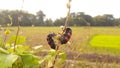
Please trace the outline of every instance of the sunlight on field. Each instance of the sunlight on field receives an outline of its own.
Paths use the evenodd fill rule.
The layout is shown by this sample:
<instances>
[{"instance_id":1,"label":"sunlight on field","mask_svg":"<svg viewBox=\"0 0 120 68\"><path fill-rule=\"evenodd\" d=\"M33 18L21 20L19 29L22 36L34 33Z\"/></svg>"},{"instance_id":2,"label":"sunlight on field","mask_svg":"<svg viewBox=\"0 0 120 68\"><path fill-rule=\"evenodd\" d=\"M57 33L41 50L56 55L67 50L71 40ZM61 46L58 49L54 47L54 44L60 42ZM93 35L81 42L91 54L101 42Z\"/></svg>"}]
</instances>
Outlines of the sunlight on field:
<instances>
[{"instance_id":1,"label":"sunlight on field","mask_svg":"<svg viewBox=\"0 0 120 68\"><path fill-rule=\"evenodd\" d=\"M101 47L114 48L120 48L120 35L97 35L93 37L90 41L90 45L94 47Z\"/></svg>"},{"instance_id":2,"label":"sunlight on field","mask_svg":"<svg viewBox=\"0 0 120 68\"><path fill-rule=\"evenodd\" d=\"M61 50L64 50L66 52L80 52L80 54L82 49L82 53L91 53L102 54L119 55L120 53L120 49L117 48L120 48L120 45L116 45L119 44L120 44L119 41L120 41L120 37L118 38L118 37L120 34L120 28L116 27L71 27L73 32L73 33L69 42L71 43L69 44L68 44L61 46ZM30 46L43 45L43 48L46 49L50 49L49 45L48 44L46 39L47 35L54 32L56 33L60 33L63 31L58 27L21 27L19 35L21 35L26 36L27 40L26 44ZM12 30L10 35L8 35L8 37L16 35L16 33L17 27L10 27L11 31ZM95 35L101 35L112 36L107 38L108 41L113 41L108 43L107 43L105 39L103 39L108 37L104 37L98 36L98 37ZM4 36L4 32L0 31L1 36L5 37ZM99 39L102 42L100 46ZM91 42L92 46L90 46L89 42ZM111 37L113 36L118 36L116 37ZM114 38L110 40L109 38ZM94 38L91 40L89 39ZM115 49L110 49L113 48ZM117 37L118 39L116 39ZM113 45L114 43L114 47Z\"/></svg>"},{"instance_id":3,"label":"sunlight on field","mask_svg":"<svg viewBox=\"0 0 120 68\"><path fill-rule=\"evenodd\" d=\"M119 68L120 66L120 58L119 60L120 52L120 28L116 27L69 27L71 28L73 32L70 40L68 41L70 42L69 44L65 44L60 46L60 50L65 52L67 55L67 59L65 63L63 65L69 66L65 68L69 68L73 65L71 65L72 63L75 67L72 68L80 68L80 66L83 66L85 68L110 68L108 67ZM41 51L45 51L50 50L50 46L48 44L46 39L48 34L53 33L61 33L62 31L60 27L21 27L20 30L19 35L25 36L27 38L26 41L25 45L29 45L31 47L38 46L42 46L41 49L42 47ZM7 39L8 41L10 36L15 36L17 31L17 27L9 27L9 28L11 32L7 37ZM1 30L0 33L0 37L3 37L4 40L5 33L4 35L4 30ZM37 54L37 55L41 56L45 56L41 53ZM64 67L60 67L58 68L62 68ZM60 66L62 66L61 64Z\"/></svg>"}]
</instances>

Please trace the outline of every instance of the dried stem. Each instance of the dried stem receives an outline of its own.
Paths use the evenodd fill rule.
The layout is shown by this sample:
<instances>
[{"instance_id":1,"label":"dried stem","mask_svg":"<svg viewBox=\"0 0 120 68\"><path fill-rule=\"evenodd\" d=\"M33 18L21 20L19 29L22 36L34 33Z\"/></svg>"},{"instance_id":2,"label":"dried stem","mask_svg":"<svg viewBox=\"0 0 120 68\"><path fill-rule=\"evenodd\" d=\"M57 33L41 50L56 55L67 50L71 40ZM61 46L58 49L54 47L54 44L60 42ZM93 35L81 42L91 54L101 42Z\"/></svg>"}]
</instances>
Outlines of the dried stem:
<instances>
[{"instance_id":1,"label":"dried stem","mask_svg":"<svg viewBox=\"0 0 120 68\"><path fill-rule=\"evenodd\" d=\"M19 13L18 14L18 27L15 40L14 45L14 51L15 53L15 48L17 39L19 34L20 28L20 26L21 16L20 16L22 12L24 1L24 0L23 1L21 7L21 9Z\"/></svg>"},{"instance_id":2,"label":"dried stem","mask_svg":"<svg viewBox=\"0 0 120 68\"><path fill-rule=\"evenodd\" d=\"M70 15L70 11L71 7L70 2L72 1L68 0L67 6L68 10L65 23L64 27L65 25L64 29L66 29L69 19Z\"/></svg>"},{"instance_id":3,"label":"dried stem","mask_svg":"<svg viewBox=\"0 0 120 68\"><path fill-rule=\"evenodd\" d=\"M14 45L14 51L15 53L15 48L17 40L19 34L20 28L20 17L18 15L18 27L15 40Z\"/></svg>"},{"instance_id":4,"label":"dried stem","mask_svg":"<svg viewBox=\"0 0 120 68\"><path fill-rule=\"evenodd\" d=\"M7 34L5 34L4 43L5 43L7 38Z\"/></svg>"},{"instance_id":5,"label":"dried stem","mask_svg":"<svg viewBox=\"0 0 120 68\"><path fill-rule=\"evenodd\" d=\"M68 10L65 23L63 31L62 35L63 34L65 29L66 29L70 15L70 4L71 0L68 0L67 6ZM55 59L54 59L51 67L49 68L54 68L57 58L59 54L59 45L57 45L56 48L56 52ZM58 44L60 44L59 42Z\"/></svg>"},{"instance_id":6,"label":"dried stem","mask_svg":"<svg viewBox=\"0 0 120 68\"><path fill-rule=\"evenodd\" d=\"M4 40L2 44L2 47L4 47L5 42L6 44L7 34L5 34Z\"/></svg>"},{"instance_id":7,"label":"dried stem","mask_svg":"<svg viewBox=\"0 0 120 68\"><path fill-rule=\"evenodd\" d=\"M64 27L65 25L65 30L66 28L69 20L70 14L70 9L69 7L66 19L65 23Z\"/></svg>"}]
</instances>

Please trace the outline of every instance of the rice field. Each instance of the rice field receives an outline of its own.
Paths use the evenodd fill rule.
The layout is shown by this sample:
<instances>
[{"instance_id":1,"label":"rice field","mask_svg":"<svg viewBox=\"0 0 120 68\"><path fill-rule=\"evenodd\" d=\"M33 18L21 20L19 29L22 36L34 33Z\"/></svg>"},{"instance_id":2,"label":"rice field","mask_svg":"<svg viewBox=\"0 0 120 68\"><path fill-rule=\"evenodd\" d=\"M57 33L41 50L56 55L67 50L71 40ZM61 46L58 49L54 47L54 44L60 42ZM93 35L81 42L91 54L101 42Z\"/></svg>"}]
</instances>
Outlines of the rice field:
<instances>
[{"instance_id":1,"label":"rice field","mask_svg":"<svg viewBox=\"0 0 120 68\"><path fill-rule=\"evenodd\" d=\"M119 44L115 47L113 46L112 48L112 45L116 43L119 43L120 39L116 39L117 38L119 37L112 37L115 36L120 36L120 28L116 27L71 27L73 32L72 35L71 39L70 39L69 43L60 46L60 50L65 51L63 52L69 53L70 57L67 58L69 58L73 56L73 57L77 57L77 58L81 57L85 57L86 56L91 57L91 53L92 54L95 56L97 55L98 57L102 55L103 59L105 54L107 56L109 56L107 57L112 56L118 56L119 59L120 53L120 47L119 49L120 45ZM49 33L54 33L52 32L58 33L62 33L62 31L60 27L22 27L21 26L19 35L27 36L25 37L27 38L26 45L32 46L30 47L40 45L44 46L43 47L43 49L47 49L49 50L50 48L48 44L47 45L47 41L46 38ZM100 63L96 61L94 64L94 62L90 62L86 60L88 59L84 59L84 61L77 63L77 65L86 64L84 65L89 65L91 66L99 64L98 65L98 66L101 65L101 61ZM17 27L9 27L10 31L11 29L11 34L7 36L9 37L15 35L17 30ZM119 64L116 65L114 62L111 64L103 63L104 68L106 68L106 65L111 66L111 65L114 66L118 66L119 68ZM106 36L112 36L107 39L107 40L110 39L110 38L114 38L115 39L113 42L113 39L108 41L111 43L104 42L107 41L104 38L105 38L107 37L102 37L105 35ZM4 36L4 31L0 31L0 34L3 38ZM102 43L101 43L102 45L98 45L100 40L104 43ZM98 35L103 35L103 36L98 36L97 38L93 38ZM81 56L78 54L82 54ZM94 67L92 68L96 68L98 67ZM105 40L103 40L101 39L104 39ZM75 54L77 53L78 55ZM91 42L92 40L92 44ZM106 44L104 45L102 44ZM94 60L94 57L93 58Z\"/></svg>"},{"instance_id":2,"label":"rice field","mask_svg":"<svg viewBox=\"0 0 120 68\"><path fill-rule=\"evenodd\" d=\"M103 47L106 48L104 47L109 48L114 48L119 49L120 47L120 35L97 35L93 37L90 41L90 45L94 47Z\"/></svg>"},{"instance_id":3,"label":"rice field","mask_svg":"<svg viewBox=\"0 0 120 68\"><path fill-rule=\"evenodd\" d=\"M101 46L99 47L95 47L90 45L90 43L91 39L97 35L106 35L106 36L108 35L113 37L113 36L117 36L119 37L115 37L116 38L114 39L109 40L110 43L108 45L112 46L112 41L114 45L115 42L118 42L118 44L117 46L119 47L119 39L116 39L117 38L119 38L120 34L120 28L116 27L71 27L72 29L72 36L69 42L69 44L63 45L61 45L61 49L65 51L66 52L77 52L82 51L82 53L92 53L103 54L118 55L118 57L120 52L119 48L114 48L115 47L111 48L103 47L105 45L102 45L102 48ZM27 40L26 44L32 46L41 45L44 47L42 48L49 49L50 49L49 45L47 43L46 38L49 33L62 33L62 32L61 28L57 27L21 27L20 30L19 36L20 35L26 36ZM16 34L17 27L9 27L10 31L11 29L11 34L7 37L12 36ZM96 41L98 40L102 40L104 42L101 44L106 44L109 42L105 42L105 41L101 39L105 39L103 37L99 36L100 39L94 38L96 39L93 39L95 43L94 42L94 46L96 42L96 46L97 45ZM3 36L5 35L3 33L5 32L0 31L2 37ZM111 38L110 36L108 39Z\"/></svg>"}]
</instances>

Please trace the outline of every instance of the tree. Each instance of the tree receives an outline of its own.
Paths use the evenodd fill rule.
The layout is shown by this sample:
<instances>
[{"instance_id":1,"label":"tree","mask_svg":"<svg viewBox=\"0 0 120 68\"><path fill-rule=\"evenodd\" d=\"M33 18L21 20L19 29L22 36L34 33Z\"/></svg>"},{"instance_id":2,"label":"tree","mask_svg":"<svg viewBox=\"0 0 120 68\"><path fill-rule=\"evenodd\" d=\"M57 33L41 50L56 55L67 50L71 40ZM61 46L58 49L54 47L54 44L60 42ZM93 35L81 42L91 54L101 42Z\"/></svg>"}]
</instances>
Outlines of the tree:
<instances>
[{"instance_id":1,"label":"tree","mask_svg":"<svg viewBox=\"0 0 120 68\"><path fill-rule=\"evenodd\" d=\"M27 12L22 12L21 15L21 20L20 25L23 26L30 26L36 24L34 23L35 21L35 15L31 14Z\"/></svg>"},{"instance_id":2,"label":"tree","mask_svg":"<svg viewBox=\"0 0 120 68\"><path fill-rule=\"evenodd\" d=\"M3 10L5 11L1 11L0 14L0 25L5 25L10 22L8 16L9 15L9 11L7 10Z\"/></svg>"},{"instance_id":3,"label":"tree","mask_svg":"<svg viewBox=\"0 0 120 68\"><path fill-rule=\"evenodd\" d=\"M97 15L99 16L94 17L96 27L97 26L114 26L115 24L114 20L115 22L115 20L113 16L114 15L107 14L102 15L104 16Z\"/></svg>"},{"instance_id":4,"label":"tree","mask_svg":"<svg viewBox=\"0 0 120 68\"><path fill-rule=\"evenodd\" d=\"M56 19L54 22L55 27L56 26L60 26L65 24L65 18L59 18L61 19Z\"/></svg>"},{"instance_id":5,"label":"tree","mask_svg":"<svg viewBox=\"0 0 120 68\"><path fill-rule=\"evenodd\" d=\"M98 26L104 26L105 22L104 18L102 18L104 17L99 15L94 17L95 25Z\"/></svg>"},{"instance_id":6,"label":"tree","mask_svg":"<svg viewBox=\"0 0 120 68\"><path fill-rule=\"evenodd\" d=\"M77 12L77 18L79 18L79 20L82 20L81 24L82 22L84 26L87 26L94 25L94 21L92 17L93 16L88 15L83 12Z\"/></svg>"},{"instance_id":7,"label":"tree","mask_svg":"<svg viewBox=\"0 0 120 68\"><path fill-rule=\"evenodd\" d=\"M37 12L36 15L37 23L40 23L38 25L44 26L42 25L44 25L44 21L45 15L43 12L43 10L42 12L41 10Z\"/></svg>"},{"instance_id":8,"label":"tree","mask_svg":"<svg viewBox=\"0 0 120 68\"><path fill-rule=\"evenodd\" d=\"M119 26L120 28L120 18L118 18L114 20L114 24L115 26Z\"/></svg>"},{"instance_id":9,"label":"tree","mask_svg":"<svg viewBox=\"0 0 120 68\"><path fill-rule=\"evenodd\" d=\"M35 15L29 13L25 11L20 12L19 10L10 10L12 11L8 10L4 10L0 12L0 24L3 25L8 25L6 24L10 23L10 21L8 15L12 17L12 20L13 24L11 25L16 26L18 25L18 16L21 16L21 20L20 25L23 26L31 26L33 21L35 21Z\"/></svg>"},{"instance_id":10,"label":"tree","mask_svg":"<svg viewBox=\"0 0 120 68\"><path fill-rule=\"evenodd\" d=\"M104 14L103 17L104 17L106 21L105 25L108 26L114 26L115 25L114 20L114 19L113 15L109 14Z\"/></svg>"},{"instance_id":11,"label":"tree","mask_svg":"<svg viewBox=\"0 0 120 68\"><path fill-rule=\"evenodd\" d=\"M18 16L21 16L21 20L20 25L23 26L29 26L33 25L38 26L46 26L44 25L49 26L60 26L65 24L66 17L65 19L65 17L57 19L53 22L51 19L46 19L45 21L44 17L45 19L45 15L41 10L36 13L36 15L29 13L26 11L22 11L22 12L19 10L0 10L0 25L5 26L9 23L10 23L10 20L8 16L11 16L12 18L13 26L17 26L18 24ZM71 26L89 26L87 25L92 26L119 26L120 24L120 18L114 18L112 14L108 14L100 15L93 17L84 13L85 12L73 12L71 13L69 18L70 18L68 22L69 22L68 25Z\"/></svg>"},{"instance_id":12,"label":"tree","mask_svg":"<svg viewBox=\"0 0 120 68\"><path fill-rule=\"evenodd\" d=\"M71 16L69 25L74 26L72 25L77 26L87 26L91 24L92 26L94 23L93 18L89 15L87 15L83 12L78 12L76 13L71 13Z\"/></svg>"},{"instance_id":13,"label":"tree","mask_svg":"<svg viewBox=\"0 0 120 68\"><path fill-rule=\"evenodd\" d=\"M48 26L53 26L53 21L50 19L46 19L45 21L45 25Z\"/></svg>"}]
</instances>

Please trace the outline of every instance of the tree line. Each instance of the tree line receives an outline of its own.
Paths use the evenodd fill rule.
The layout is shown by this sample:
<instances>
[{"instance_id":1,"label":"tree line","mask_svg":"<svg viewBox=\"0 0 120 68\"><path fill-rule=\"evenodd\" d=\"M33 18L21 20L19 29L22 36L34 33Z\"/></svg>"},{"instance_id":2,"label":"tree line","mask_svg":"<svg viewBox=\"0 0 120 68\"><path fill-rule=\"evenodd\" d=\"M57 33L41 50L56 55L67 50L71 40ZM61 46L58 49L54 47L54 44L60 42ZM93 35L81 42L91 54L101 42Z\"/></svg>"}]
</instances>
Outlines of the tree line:
<instances>
[{"instance_id":1,"label":"tree line","mask_svg":"<svg viewBox=\"0 0 120 68\"><path fill-rule=\"evenodd\" d=\"M31 25L38 26L59 26L64 25L64 23L66 19L66 17L59 18L53 21L52 19L45 19L45 15L46 16L43 12L44 11L39 10L41 11L36 12L36 14L32 14L27 12L28 11L22 11L22 12L18 10L0 10L0 25L5 26L6 26L6 24L10 23L10 21L8 15L11 16L12 20L13 26L17 26L18 24L18 16L22 17L21 18L20 25L23 26L33 26ZM69 21L68 25L71 26L119 26L120 24L120 18L113 18L115 17L111 14L98 15L93 17L89 15L84 13L85 12L73 12L70 14Z\"/></svg>"}]
</instances>

